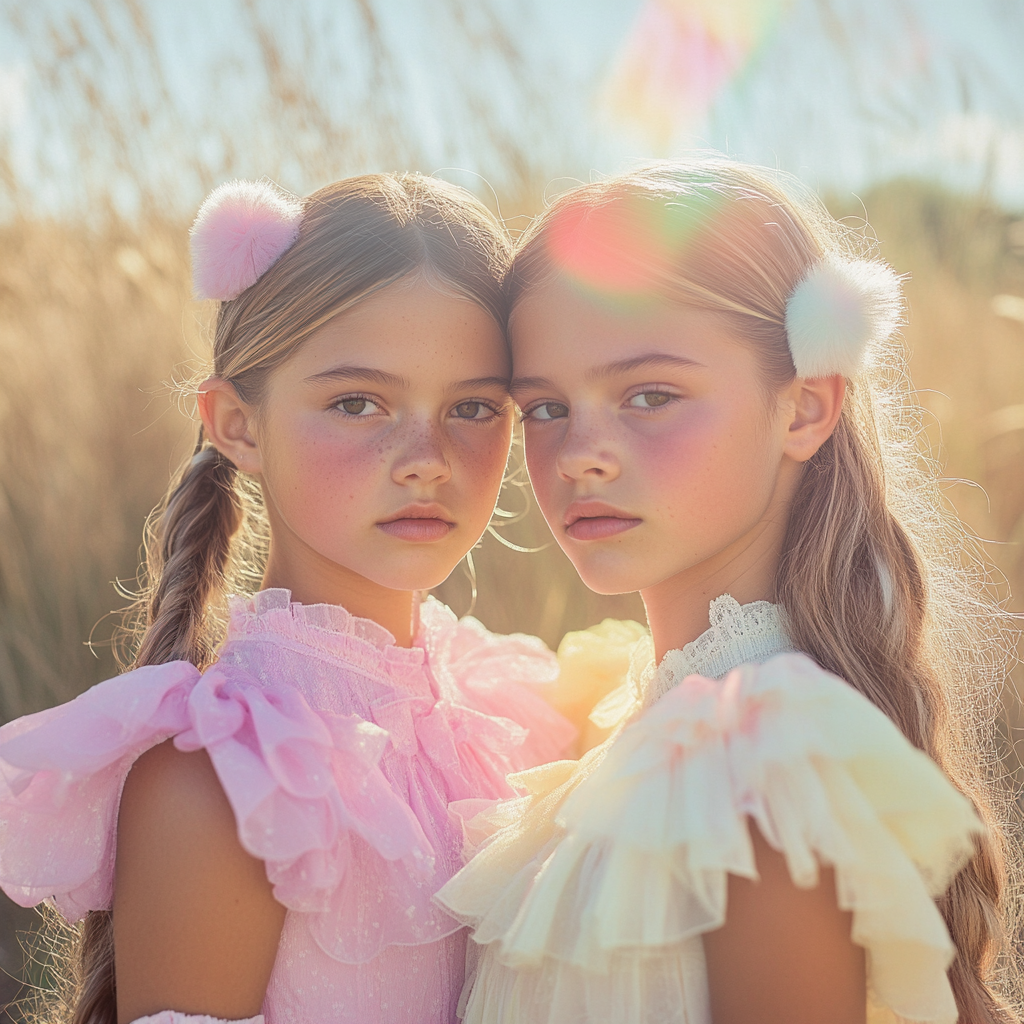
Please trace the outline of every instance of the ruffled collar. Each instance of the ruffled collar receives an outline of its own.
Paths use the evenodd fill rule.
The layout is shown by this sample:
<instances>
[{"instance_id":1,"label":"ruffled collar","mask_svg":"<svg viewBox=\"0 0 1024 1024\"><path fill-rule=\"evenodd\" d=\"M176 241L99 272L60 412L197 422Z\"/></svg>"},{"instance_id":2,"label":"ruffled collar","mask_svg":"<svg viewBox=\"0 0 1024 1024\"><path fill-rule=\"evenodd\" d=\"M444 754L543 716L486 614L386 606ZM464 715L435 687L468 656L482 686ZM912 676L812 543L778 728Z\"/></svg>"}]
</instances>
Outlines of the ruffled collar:
<instances>
[{"instance_id":1,"label":"ruffled collar","mask_svg":"<svg viewBox=\"0 0 1024 1024\"><path fill-rule=\"evenodd\" d=\"M395 638L387 629L370 619L354 616L341 606L323 603L305 605L291 600L291 591L283 588L272 588L260 591L250 597L234 596L229 598L230 621L229 640L238 635L250 635L255 632L274 631L305 636L307 631L356 637L381 650L395 645Z\"/></svg>"},{"instance_id":2,"label":"ruffled collar","mask_svg":"<svg viewBox=\"0 0 1024 1024\"><path fill-rule=\"evenodd\" d=\"M668 651L655 671L651 665L645 690L644 705L650 706L686 677L695 674L714 679L720 678L739 665L749 663L761 664L777 654L794 650L785 623L785 613L780 606L764 600L741 605L730 595L724 594L711 602L709 613L710 628L683 648Z\"/></svg>"},{"instance_id":3,"label":"ruffled collar","mask_svg":"<svg viewBox=\"0 0 1024 1024\"><path fill-rule=\"evenodd\" d=\"M281 588L262 590L250 597L236 596L229 597L229 620L225 646L246 639L271 637L301 646L322 657L356 664L363 668L376 669L391 677L399 676L405 683L421 673L413 670L424 668L446 635L458 625L457 616L444 604L429 596L418 605L418 630L412 647L398 647L393 634L375 621L353 615L340 605L324 604L303 604L291 601L291 591Z\"/></svg>"}]
</instances>

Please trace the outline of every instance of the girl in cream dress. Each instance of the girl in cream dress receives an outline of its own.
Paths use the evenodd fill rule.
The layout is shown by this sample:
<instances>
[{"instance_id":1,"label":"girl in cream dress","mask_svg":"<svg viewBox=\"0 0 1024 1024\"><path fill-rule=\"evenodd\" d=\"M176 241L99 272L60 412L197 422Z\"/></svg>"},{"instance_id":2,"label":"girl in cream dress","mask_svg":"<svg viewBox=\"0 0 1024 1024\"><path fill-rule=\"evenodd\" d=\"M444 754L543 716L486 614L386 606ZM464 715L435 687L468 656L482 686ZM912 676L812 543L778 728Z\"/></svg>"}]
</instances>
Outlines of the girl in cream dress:
<instances>
[{"instance_id":1,"label":"girl in cream dress","mask_svg":"<svg viewBox=\"0 0 1024 1024\"><path fill-rule=\"evenodd\" d=\"M652 633L633 647L629 680L590 716L609 736L577 761L559 761L512 778L522 796L479 813L466 827L476 855L439 893L440 904L473 927L469 975L460 1011L468 1024L888 1024L901 1020L977 1024L1017 1020L999 993L1013 991L1012 963L996 970L1007 851L985 775L978 709L990 706L991 652L985 637L995 619L964 569L962 528L942 510L937 483L919 460L894 333L902 316L900 280L810 198L798 199L770 172L716 160L662 165L575 189L560 197L521 240L510 277L513 393L523 412L530 477L549 526L587 585L600 593L641 592Z\"/></svg>"}]
</instances>

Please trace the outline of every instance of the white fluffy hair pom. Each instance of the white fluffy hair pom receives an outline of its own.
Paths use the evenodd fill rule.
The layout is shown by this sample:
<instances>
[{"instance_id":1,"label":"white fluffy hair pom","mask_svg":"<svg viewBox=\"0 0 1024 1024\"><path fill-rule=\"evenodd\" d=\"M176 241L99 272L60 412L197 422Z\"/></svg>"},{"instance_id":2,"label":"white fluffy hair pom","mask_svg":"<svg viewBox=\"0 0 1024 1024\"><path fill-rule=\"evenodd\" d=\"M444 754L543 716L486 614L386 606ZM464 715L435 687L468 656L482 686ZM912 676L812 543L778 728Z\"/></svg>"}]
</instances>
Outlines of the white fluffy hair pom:
<instances>
[{"instance_id":1,"label":"white fluffy hair pom","mask_svg":"<svg viewBox=\"0 0 1024 1024\"><path fill-rule=\"evenodd\" d=\"M900 277L884 262L828 256L810 268L793 291L787 303L785 321L790 350L797 373L800 377L853 376L861 366L868 348L886 341L901 322L903 306Z\"/></svg>"},{"instance_id":2,"label":"white fluffy hair pom","mask_svg":"<svg viewBox=\"0 0 1024 1024\"><path fill-rule=\"evenodd\" d=\"M221 185L212 191L200 208L190 233L194 291L197 298L226 301L234 298L257 281L298 238L303 209L301 201L284 193L268 182L235 180Z\"/></svg>"}]
</instances>

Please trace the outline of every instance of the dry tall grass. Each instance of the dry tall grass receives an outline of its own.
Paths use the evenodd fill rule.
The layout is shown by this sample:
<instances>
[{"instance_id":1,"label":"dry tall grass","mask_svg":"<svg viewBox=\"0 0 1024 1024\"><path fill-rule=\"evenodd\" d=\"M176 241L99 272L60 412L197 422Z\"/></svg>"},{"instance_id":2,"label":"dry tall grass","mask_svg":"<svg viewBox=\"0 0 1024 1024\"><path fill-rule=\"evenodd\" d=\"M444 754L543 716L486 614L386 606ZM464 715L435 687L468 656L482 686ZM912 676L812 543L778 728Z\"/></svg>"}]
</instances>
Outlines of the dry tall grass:
<instances>
[{"instance_id":1,"label":"dry tall grass","mask_svg":"<svg viewBox=\"0 0 1024 1024\"><path fill-rule=\"evenodd\" d=\"M188 280L180 226L154 224L97 235L54 223L17 222L0 229L0 429L0 610L0 704L5 719L66 699L114 667L103 641L111 634L103 624L105 613L122 603L109 584L115 577L133 579L140 540L139 524L166 483L185 425L161 383L187 355L196 331L186 307ZM85 647L95 629L98 647Z\"/></svg>"}]
</instances>

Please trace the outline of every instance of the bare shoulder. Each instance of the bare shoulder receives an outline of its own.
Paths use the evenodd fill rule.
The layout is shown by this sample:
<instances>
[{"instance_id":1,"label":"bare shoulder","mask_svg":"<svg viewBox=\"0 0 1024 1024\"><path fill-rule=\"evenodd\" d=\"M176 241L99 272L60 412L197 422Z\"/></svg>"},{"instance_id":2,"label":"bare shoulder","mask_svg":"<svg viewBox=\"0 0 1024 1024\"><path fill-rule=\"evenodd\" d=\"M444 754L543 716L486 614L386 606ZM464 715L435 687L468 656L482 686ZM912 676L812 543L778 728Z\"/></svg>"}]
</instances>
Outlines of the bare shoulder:
<instances>
[{"instance_id":1,"label":"bare shoulder","mask_svg":"<svg viewBox=\"0 0 1024 1024\"><path fill-rule=\"evenodd\" d=\"M126 826L133 829L146 825L156 826L172 824L170 819L177 818L177 824L196 826L229 826L234 830L234 817L213 766L205 751L182 753L169 740L148 750L137 759L128 775L122 796L119 827L123 831Z\"/></svg>"},{"instance_id":2,"label":"bare shoulder","mask_svg":"<svg viewBox=\"0 0 1024 1024\"><path fill-rule=\"evenodd\" d=\"M723 1024L864 1024L866 1015L866 972L864 950L851 941L852 915L838 907L833 872L823 868L818 886L803 890L793 884L783 855L773 849L751 822L759 881L729 876L726 925L704 936L713 1021Z\"/></svg>"},{"instance_id":3,"label":"bare shoulder","mask_svg":"<svg viewBox=\"0 0 1024 1024\"><path fill-rule=\"evenodd\" d=\"M262 862L245 851L239 841L234 814L207 753L182 753L169 740L142 755L131 769L123 791L118 826L114 911L115 947L119 1019L126 1022L167 1008L231 1019L258 1014L276 953L285 910L275 901Z\"/></svg>"}]
</instances>

